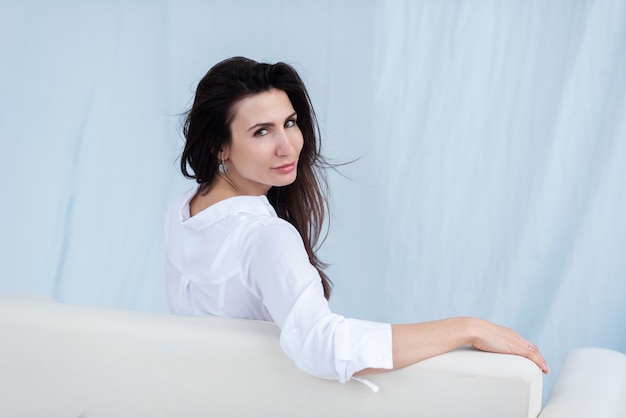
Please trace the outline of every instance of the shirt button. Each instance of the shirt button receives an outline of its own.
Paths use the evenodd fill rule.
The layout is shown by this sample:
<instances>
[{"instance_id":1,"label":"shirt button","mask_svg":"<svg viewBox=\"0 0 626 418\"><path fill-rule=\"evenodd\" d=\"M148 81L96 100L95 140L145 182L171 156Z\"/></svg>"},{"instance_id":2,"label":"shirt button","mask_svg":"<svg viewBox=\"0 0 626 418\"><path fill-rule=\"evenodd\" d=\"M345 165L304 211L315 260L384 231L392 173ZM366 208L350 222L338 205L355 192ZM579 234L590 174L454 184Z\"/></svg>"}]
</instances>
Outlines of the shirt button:
<instances>
[{"instance_id":1,"label":"shirt button","mask_svg":"<svg viewBox=\"0 0 626 418\"><path fill-rule=\"evenodd\" d=\"M296 335L299 333L298 329L294 328L292 329L291 330L291 334Z\"/></svg>"}]
</instances>

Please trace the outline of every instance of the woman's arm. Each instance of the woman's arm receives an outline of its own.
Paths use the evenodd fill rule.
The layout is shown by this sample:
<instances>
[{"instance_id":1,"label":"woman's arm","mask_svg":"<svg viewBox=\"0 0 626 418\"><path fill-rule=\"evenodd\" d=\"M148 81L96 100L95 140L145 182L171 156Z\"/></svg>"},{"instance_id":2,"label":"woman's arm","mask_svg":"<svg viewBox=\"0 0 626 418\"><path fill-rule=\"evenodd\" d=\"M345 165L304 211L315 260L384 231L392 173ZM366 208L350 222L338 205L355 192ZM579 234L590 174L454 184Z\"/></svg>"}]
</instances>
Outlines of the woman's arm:
<instances>
[{"instance_id":1,"label":"woman's arm","mask_svg":"<svg viewBox=\"0 0 626 418\"><path fill-rule=\"evenodd\" d=\"M537 364L545 374L549 373L549 369L543 357L535 345L531 344L514 331L487 321L468 317L459 317L435 321L411 324L392 325L393 368L398 369L437 355L445 353L465 345L471 345L480 350L489 352L520 355L528 358ZM366 369L356 373L360 375L382 371L375 369Z\"/></svg>"},{"instance_id":2,"label":"woman's arm","mask_svg":"<svg viewBox=\"0 0 626 418\"><path fill-rule=\"evenodd\" d=\"M314 375L346 381L354 374L363 374L400 368L455 349L465 345L471 345L481 350L502 353L522 355L536 362L544 372L548 370L544 360L536 347L511 330L486 321L467 317L461 317L421 323L398 325L371 323L342 317L331 312L324 296L318 272L309 262L307 253L302 247L300 236L293 226L281 220L276 219L257 224L254 229L249 230L249 242L240 251L247 259L242 263L249 279L252 292L259 294L274 321L281 329L281 346L288 356L293 359L300 368Z\"/></svg>"}]
</instances>

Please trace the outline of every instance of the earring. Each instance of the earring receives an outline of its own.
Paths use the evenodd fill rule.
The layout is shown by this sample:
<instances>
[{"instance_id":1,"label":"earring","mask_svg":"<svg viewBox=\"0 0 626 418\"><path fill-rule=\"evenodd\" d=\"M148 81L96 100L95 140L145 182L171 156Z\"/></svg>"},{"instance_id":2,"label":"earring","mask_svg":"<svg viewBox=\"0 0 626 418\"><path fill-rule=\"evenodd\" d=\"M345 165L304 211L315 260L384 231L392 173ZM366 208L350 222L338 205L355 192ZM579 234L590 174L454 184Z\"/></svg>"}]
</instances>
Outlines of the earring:
<instances>
[{"instance_id":1,"label":"earring","mask_svg":"<svg viewBox=\"0 0 626 418\"><path fill-rule=\"evenodd\" d=\"M225 174L227 171L227 167L224 161L225 160L220 160L220 162L218 166L218 172L221 174Z\"/></svg>"}]
</instances>

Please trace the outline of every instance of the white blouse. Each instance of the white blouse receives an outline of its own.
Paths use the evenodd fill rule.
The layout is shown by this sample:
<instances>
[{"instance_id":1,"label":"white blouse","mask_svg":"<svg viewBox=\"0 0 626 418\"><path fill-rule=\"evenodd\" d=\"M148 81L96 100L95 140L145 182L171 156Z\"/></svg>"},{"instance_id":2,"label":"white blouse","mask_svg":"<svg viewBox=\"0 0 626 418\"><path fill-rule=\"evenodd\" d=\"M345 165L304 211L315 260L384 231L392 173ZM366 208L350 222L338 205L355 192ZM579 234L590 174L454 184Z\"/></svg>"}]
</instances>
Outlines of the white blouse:
<instances>
[{"instance_id":1,"label":"white blouse","mask_svg":"<svg viewBox=\"0 0 626 418\"><path fill-rule=\"evenodd\" d=\"M302 370L316 376L346 382L357 371L367 368L392 369L391 325L387 324L346 318L331 312L324 296L319 273L310 263L300 235L292 225L279 217L265 196L239 196L220 201L190 218L189 202L198 189L194 187L174 202L170 208L166 222L167 257L166 264L166 281L168 302L172 313L184 315L209 315L272 321L281 328L280 343L283 350Z\"/></svg>"}]
</instances>

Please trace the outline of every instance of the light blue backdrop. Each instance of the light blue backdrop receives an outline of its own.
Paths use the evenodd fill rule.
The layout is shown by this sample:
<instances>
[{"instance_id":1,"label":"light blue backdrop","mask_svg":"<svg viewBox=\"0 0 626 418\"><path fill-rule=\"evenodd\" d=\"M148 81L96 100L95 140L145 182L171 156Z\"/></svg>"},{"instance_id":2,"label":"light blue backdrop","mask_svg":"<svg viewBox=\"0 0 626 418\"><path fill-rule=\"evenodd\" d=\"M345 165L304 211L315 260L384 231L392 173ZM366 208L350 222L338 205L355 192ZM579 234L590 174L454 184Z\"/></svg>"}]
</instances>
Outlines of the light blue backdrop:
<instances>
[{"instance_id":1,"label":"light blue backdrop","mask_svg":"<svg viewBox=\"0 0 626 418\"><path fill-rule=\"evenodd\" d=\"M162 219L169 200L192 184L177 173L180 113L189 106L196 83L215 62L237 54L265 61L284 60L298 67L309 88L321 122L325 153L337 161L361 159L342 169L344 176L332 175L333 209L331 232L322 251L336 285L332 305L341 314L385 321L419 321L459 315L480 316L514 328L542 348L554 372L546 381L549 388L568 349L591 345L626 351L626 2L622 1L259 1L0 1L0 293L39 293L66 302L164 312Z\"/></svg>"}]
</instances>

